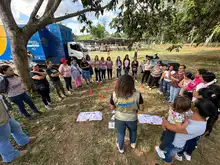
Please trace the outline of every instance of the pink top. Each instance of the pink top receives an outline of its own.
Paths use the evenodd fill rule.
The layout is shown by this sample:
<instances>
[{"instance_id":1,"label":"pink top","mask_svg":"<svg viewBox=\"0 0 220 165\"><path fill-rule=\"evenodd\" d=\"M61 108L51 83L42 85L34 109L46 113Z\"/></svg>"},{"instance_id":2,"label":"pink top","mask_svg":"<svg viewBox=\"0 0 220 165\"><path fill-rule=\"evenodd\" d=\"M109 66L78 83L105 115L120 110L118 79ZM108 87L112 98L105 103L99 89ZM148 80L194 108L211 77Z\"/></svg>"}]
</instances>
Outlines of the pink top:
<instances>
[{"instance_id":1,"label":"pink top","mask_svg":"<svg viewBox=\"0 0 220 165\"><path fill-rule=\"evenodd\" d=\"M124 63L125 67L128 67L129 63L129 60L125 60Z\"/></svg>"},{"instance_id":2,"label":"pink top","mask_svg":"<svg viewBox=\"0 0 220 165\"><path fill-rule=\"evenodd\" d=\"M64 77L71 77L71 67L70 66L61 64L59 68L59 70L60 74Z\"/></svg>"},{"instance_id":3,"label":"pink top","mask_svg":"<svg viewBox=\"0 0 220 165\"><path fill-rule=\"evenodd\" d=\"M103 62L102 60L100 63L100 69L106 70L107 69L107 65L106 61Z\"/></svg>"},{"instance_id":4,"label":"pink top","mask_svg":"<svg viewBox=\"0 0 220 165\"><path fill-rule=\"evenodd\" d=\"M195 77L194 80L189 83L186 90L189 91L193 91L196 87L197 85L201 83L200 77Z\"/></svg>"},{"instance_id":5,"label":"pink top","mask_svg":"<svg viewBox=\"0 0 220 165\"><path fill-rule=\"evenodd\" d=\"M112 61L107 61L107 69L112 69L113 63Z\"/></svg>"},{"instance_id":6,"label":"pink top","mask_svg":"<svg viewBox=\"0 0 220 165\"><path fill-rule=\"evenodd\" d=\"M100 61L96 61L94 62L95 68L99 69L100 67Z\"/></svg>"},{"instance_id":7,"label":"pink top","mask_svg":"<svg viewBox=\"0 0 220 165\"><path fill-rule=\"evenodd\" d=\"M7 78L9 83L8 88L8 97L12 97L17 96L25 92L22 86L21 82L21 78L17 76L13 76L15 77L9 77Z\"/></svg>"}]
</instances>

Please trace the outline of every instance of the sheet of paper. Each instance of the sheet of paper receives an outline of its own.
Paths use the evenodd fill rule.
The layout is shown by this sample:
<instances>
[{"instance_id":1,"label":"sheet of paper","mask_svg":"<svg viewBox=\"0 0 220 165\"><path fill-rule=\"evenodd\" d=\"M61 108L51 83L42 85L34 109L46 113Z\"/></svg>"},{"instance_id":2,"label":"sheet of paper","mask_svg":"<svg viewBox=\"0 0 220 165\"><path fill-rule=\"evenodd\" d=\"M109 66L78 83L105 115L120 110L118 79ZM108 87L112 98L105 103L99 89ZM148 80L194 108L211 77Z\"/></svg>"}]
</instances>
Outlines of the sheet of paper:
<instances>
[{"instance_id":1,"label":"sheet of paper","mask_svg":"<svg viewBox=\"0 0 220 165\"><path fill-rule=\"evenodd\" d=\"M80 114L78 116L76 121L78 122L91 121L97 121L102 120L102 113L98 111L94 111L96 112L80 112Z\"/></svg>"},{"instance_id":2,"label":"sheet of paper","mask_svg":"<svg viewBox=\"0 0 220 165\"><path fill-rule=\"evenodd\" d=\"M139 123L145 124L144 123L156 125L161 125L162 123L162 118L158 116L151 115L145 114L138 114L138 119Z\"/></svg>"}]
</instances>

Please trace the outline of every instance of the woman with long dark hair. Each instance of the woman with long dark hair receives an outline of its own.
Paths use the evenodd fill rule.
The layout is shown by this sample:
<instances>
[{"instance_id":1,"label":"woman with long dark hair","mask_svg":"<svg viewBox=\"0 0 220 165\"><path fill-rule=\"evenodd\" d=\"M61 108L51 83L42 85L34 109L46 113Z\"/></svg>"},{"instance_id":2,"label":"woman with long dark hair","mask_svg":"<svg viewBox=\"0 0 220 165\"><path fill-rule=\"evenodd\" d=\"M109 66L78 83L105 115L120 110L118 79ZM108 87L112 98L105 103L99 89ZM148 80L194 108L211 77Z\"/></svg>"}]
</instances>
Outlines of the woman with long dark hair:
<instances>
[{"instance_id":1,"label":"woman with long dark hair","mask_svg":"<svg viewBox=\"0 0 220 165\"><path fill-rule=\"evenodd\" d=\"M110 57L107 57L107 59L106 63L107 67L108 79L112 79L112 71L113 63Z\"/></svg>"},{"instance_id":2,"label":"woman with long dark hair","mask_svg":"<svg viewBox=\"0 0 220 165\"><path fill-rule=\"evenodd\" d=\"M106 64L106 60L105 62L104 57L101 57L100 66L101 75L101 79L103 82L106 78L107 62Z\"/></svg>"},{"instance_id":3,"label":"woman with long dark hair","mask_svg":"<svg viewBox=\"0 0 220 165\"><path fill-rule=\"evenodd\" d=\"M94 61L95 72L96 78L96 82L101 82L101 78L100 67L100 61L98 55L96 55Z\"/></svg>"},{"instance_id":4,"label":"woman with long dark hair","mask_svg":"<svg viewBox=\"0 0 220 165\"><path fill-rule=\"evenodd\" d=\"M88 85L90 81L90 66L86 59L87 58L82 58L82 61L80 66L82 70L82 76L86 82L87 84Z\"/></svg>"},{"instance_id":5,"label":"woman with long dark hair","mask_svg":"<svg viewBox=\"0 0 220 165\"><path fill-rule=\"evenodd\" d=\"M174 74L171 76L172 83L171 81L170 92L170 97L169 102L172 103L173 103L176 97L178 96L181 89L179 85L179 84L184 78L185 71L186 67L185 65L180 65L178 71Z\"/></svg>"},{"instance_id":6,"label":"woman with long dark hair","mask_svg":"<svg viewBox=\"0 0 220 165\"><path fill-rule=\"evenodd\" d=\"M111 96L110 102L110 106L112 110L116 109L115 117L116 121L117 135L117 146L120 153L124 153L124 143L125 131L127 127L130 133L130 139L131 147L134 148L136 147L137 127L137 113L140 108L140 104L143 104L143 99L140 93L136 91L133 77L125 74L125 75L121 76L117 82L117 84L115 87L115 91Z\"/></svg>"},{"instance_id":7,"label":"woman with long dark hair","mask_svg":"<svg viewBox=\"0 0 220 165\"><path fill-rule=\"evenodd\" d=\"M7 92L8 96L9 99L18 106L18 109L21 114L28 119L32 119L32 117L27 111L24 103L28 104L33 112L36 113L40 114L41 113L34 104L32 100L28 94L25 91L22 86L21 79L18 75L15 74L13 69L8 65L2 65L0 68L0 73L7 78L8 82Z\"/></svg>"},{"instance_id":8,"label":"woman with long dark hair","mask_svg":"<svg viewBox=\"0 0 220 165\"><path fill-rule=\"evenodd\" d=\"M117 78L120 78L121 74L122 65L122 61L120 60L120 56L118 56L116 60L116 66Z\"/></svg>"},{"instance_id":9,"label":"woman with long dark hair","mask_svg":"<svg viewBox=\"0 0 220 165\"><path fill-rule=\"evenodd\" d=\"M128 54L127 54L124 59L123 61L123 65L124 73L127 74L129 73L130 69L130 60Z\"/></svg>"}]
</instances>

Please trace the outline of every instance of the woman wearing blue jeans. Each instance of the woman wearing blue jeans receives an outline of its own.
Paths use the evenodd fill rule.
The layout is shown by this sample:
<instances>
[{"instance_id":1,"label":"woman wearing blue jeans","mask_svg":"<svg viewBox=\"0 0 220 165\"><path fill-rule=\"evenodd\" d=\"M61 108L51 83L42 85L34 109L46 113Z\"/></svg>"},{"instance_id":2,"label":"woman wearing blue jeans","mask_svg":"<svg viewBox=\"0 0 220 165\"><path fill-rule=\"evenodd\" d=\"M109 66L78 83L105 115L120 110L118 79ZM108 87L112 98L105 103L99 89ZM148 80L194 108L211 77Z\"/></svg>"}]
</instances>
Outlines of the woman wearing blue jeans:
<instances>
[{"instance_id":1,"label":"woman wearing blue jeans","mask_svg":"<svg viewBox=\"0 0 220 165\"><path fill-rule=\"evenodd\" d=\"M27 111L25 107L25 106L24 102L28 104L33 112L36 113L41 114L40 110L39 112L38 110L34 104L31 99L27 94L23 88L21 82L21 78L17 75L14 72L12 68L8 65L2 65L0 68L0 73L6 77L7 77L8 83L7 91L8 97L11 101L17 105L20 113L25 117L28 119L32 119L32 117Z\"/></svg>"},{"instance_id":2,"label":"woman wearing blue jeans","mask_svg":"<svg viewBox=\"0 0 220 165\"><path fill-rule=\"evenodd\" d=\"M30 138L23 132L19 123L9 116L8 111L8 103L5 98L1 95L0 96L0 154L3 160L3 162L7 163L11 162L18 157L24 156L27 152L27 150L21 151L15 149L10 142L10 136L12 135L13 138L19 146L23 146L29 143L32 138Z\"/></svg>"},{"instance_id":3,"label":"woman wearing blue jeans","mask_svg":"<svg viewBox=\"0 0 220 165\"><path fill-rule=\"evenodd\" d=\"M143 99L140 93L135 90L134 81L133 77L129 75L125 74L119 78L115 91L112 95L110 101L110 106L112 110L116 109L115 118L115 122L117 130L117 140L116 144L118 149L120 153L124 153L124 140L126 129L127 127L129 131L131 147L134 148L136 147L137 127L137 112L140 108L140 104L143 104Z\"/></svg>"},{"instance_id":4,"label":"woman wearing blue jeans","mask_svg":"<svg viewBox=\"0 0 220 165\"><path fill-rule=\"evenodd\" d=\"M170 88L170 93L169 97L170 95L169 102L172 103L173 103L176 97L178 96L181 89L178 84L184 79L184 72L186 67L184 66L186 65L180 65L178 71L179 72L177 72L171 76L171 80L172 80Z\"/></svg>"}]
</instances>

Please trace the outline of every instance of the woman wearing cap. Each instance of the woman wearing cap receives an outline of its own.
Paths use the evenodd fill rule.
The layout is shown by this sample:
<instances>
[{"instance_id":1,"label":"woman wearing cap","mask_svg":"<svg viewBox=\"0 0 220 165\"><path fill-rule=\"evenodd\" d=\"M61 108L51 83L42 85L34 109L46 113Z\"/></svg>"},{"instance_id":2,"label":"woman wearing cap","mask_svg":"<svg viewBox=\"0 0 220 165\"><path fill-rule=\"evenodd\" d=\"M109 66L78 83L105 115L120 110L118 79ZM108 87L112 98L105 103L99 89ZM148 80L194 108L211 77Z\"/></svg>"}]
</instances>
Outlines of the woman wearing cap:
<instances>
[{"instance_id":1,"label":"woman wearing cap","mask_svg":"<svg viewBox=\"0 0 220 165\"><path fill-rule=\"evenodd\" d=\"M31 110L35 113L41 114L40 113L32 101L32 100L25 91L22 86L21 79L18 75L15 74L12 68L8 65L2 65L0 68L0 73L6 77L8 81L8 85L7 90L8 98L14 103L18 106L19 111L22 115L28 119L32 119L32 117L26 110L24 102L30 106Z\"/></svg>"},{"instance_id":2,"label":"woman wearing cap","mask_svg":"<svg viewBox=\"0 0 220 165\"><path fill-rule=\"evenodd\" d=\"M42 98L42 100L45 106L45 108L50 110L51 109L50 105L52 104L50 96L50 92L49 83L46 78L46 72L44 72L41 68L40 70L38 64L35 63L32 68L31 74L30 74L32 79L33 79L37 92L39 93Z\"/></svg>"},{"instance_id":3,"label":"woman wearing cap","mask_svg":"<svg viewBox=\"0 0 220 165\"><path fill-rule=\"evenodd\" d=\"M59 70L60 73L64 78L67 90L68 90L68 94L71 94L70 90L72 90L72 86L71 71L71 67L66 63L69 61L64 58L62 58L61 61L62 64L60 65Z\"/></svg>"},{"instance_id":4,"label":"woman wearing cap","mask_svg":"<svg viewBox=\"0 0 220 165\"><path fill-rule=\"evenodd\" d=\"M10 108L9 104L2 94L1 96L0 94L0 154L3 160L3 162L8 163L9 163L16 159L16 158L24 156L28 151L26 150L20 151L14 148L10 141L11 135L15 141L19 146L24 146L34 139L34 137L28 137L23 131L20 125L17 121L10 117L9 112Z\"/></svg>"},{"instance_id":5,"label":"woman wearing cap","mask_svg":"<svg viewBox=\"0 0 220 165\"><path fill-rule=\"evenodd\" d=\"M149 81L149 86L147 87L151 90L153 86L155 86L160 79L161 76L163 71L161 68L161 61L159 61L158 60L157 65L155 65L151 72L151 77Z\"/></svg>"}]
</instances>

